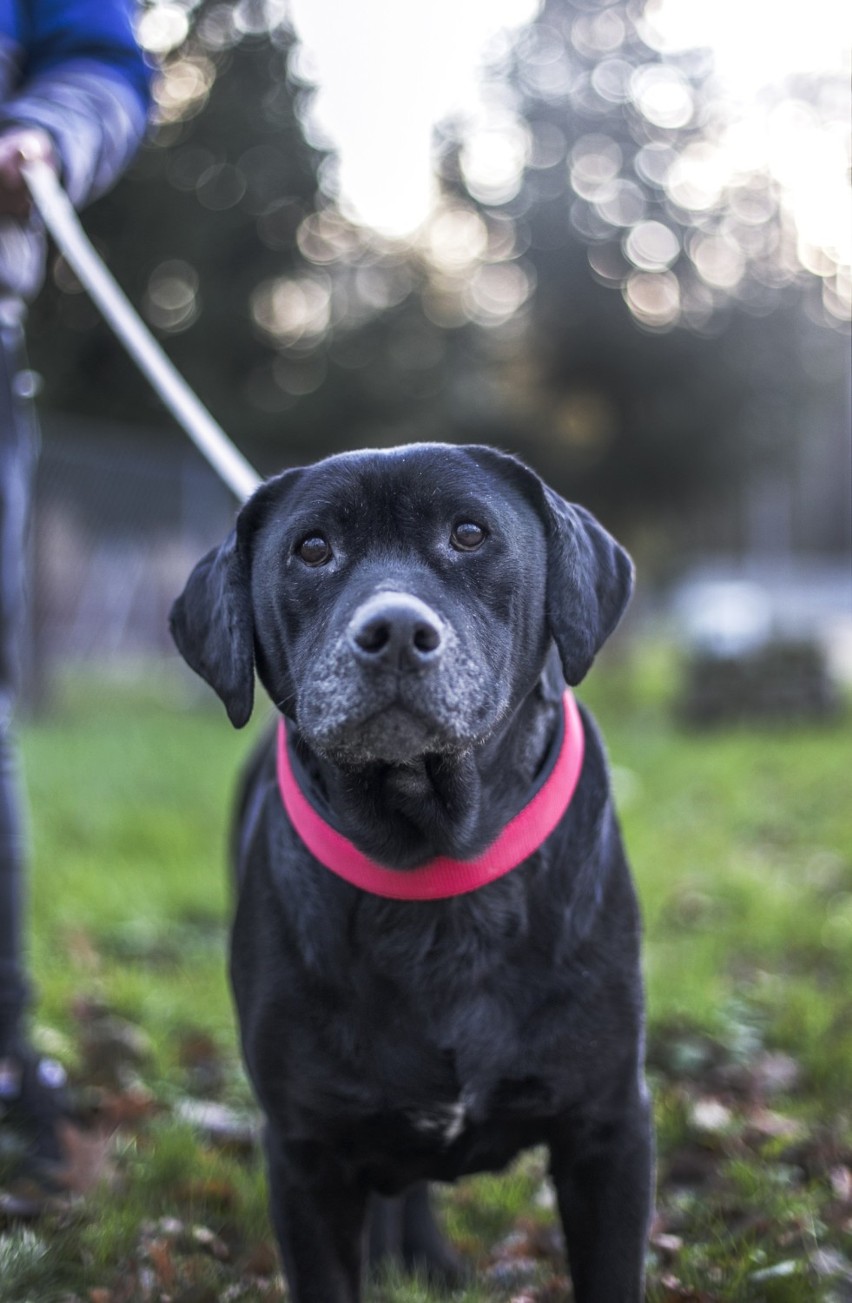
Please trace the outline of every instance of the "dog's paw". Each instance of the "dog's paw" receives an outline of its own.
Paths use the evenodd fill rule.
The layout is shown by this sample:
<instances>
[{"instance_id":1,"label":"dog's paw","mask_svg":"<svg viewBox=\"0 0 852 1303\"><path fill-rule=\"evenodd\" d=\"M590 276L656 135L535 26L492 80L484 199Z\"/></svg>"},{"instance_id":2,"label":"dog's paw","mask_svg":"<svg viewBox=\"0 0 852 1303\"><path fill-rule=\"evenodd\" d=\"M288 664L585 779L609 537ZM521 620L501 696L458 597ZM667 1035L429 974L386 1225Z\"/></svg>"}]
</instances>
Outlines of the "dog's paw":
<instances>
[{"instance_id":1,"label":"dog's paw","mask_svg":"<svg viewBox=\"0 0 852 1303\"><path fill-rule=\"evenodd\" d=\"M430 1245L428 1249L408 1250L403 1252L403 1261L406 1270L424 1279L430 1286L446 1290L453 1290L462 1288L473 1283L473 1273L463 1260L447 1242Z\"/></svg>"}]
</instances>

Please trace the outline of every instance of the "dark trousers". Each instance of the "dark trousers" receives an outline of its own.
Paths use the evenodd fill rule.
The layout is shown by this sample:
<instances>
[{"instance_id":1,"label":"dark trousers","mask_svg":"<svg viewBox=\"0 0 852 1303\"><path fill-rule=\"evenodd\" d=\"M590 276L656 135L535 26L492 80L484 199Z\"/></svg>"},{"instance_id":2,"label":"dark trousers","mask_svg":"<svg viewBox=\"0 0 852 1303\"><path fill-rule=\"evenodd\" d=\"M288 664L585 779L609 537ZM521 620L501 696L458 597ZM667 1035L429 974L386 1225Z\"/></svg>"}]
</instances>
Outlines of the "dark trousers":
<instances>
[{"instance_id":1,"label":"dark trousers","mask_svg":"<svg viewBox=\"0 0 852 1303\"><path fill-rule=\"evenodd\" d=\"M27 1000L24 955L24 887L25 853L21 795L18 782L16 747L12 719L19 678L19 663L25 616L26 535L37 434L32 401L21 392L28 388L19 382L25 367L22 324L0 319L0 1057L12 1050L20 1037L22 1016Z\"/></svg>"}]
</instances>

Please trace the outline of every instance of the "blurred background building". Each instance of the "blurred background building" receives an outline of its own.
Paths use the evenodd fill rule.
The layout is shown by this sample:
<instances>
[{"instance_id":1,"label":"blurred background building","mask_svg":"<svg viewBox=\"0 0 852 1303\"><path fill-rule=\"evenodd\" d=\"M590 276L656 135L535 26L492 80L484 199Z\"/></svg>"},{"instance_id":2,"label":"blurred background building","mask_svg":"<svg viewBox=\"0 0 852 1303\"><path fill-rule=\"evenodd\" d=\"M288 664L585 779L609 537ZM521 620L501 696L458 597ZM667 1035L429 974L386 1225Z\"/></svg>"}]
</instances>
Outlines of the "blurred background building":
<instances>
[{"instance_id":1,"label":"blurred background building","mask_svg":"<svg viewBox=\"0 0 852 1303\"><path fill-rule=\"evenodd\" d=\"M427 439L487 441L521 454L563 493L592 507L637 555L645 593L677 586L677 608L696 631L715 601L723 626L798 636L817 627L839 648L852 620L849 562L852 509L849 384L850 248L848 45L839 2L820 0L806 8L631 0L520 0L415 6L377 0L351 7L327 0L150 0L140 15L140 39L159 63L156 126L131 175L86 214L86 225L121 282L214 415L265 474L344 448ZM31 320L32 371L20 383L40 388L44 433L34 544L33 681L56 660L121 661L168 654L165 613L193 561L228 529L235 505L166 417L59 257Z\"/></svg>"}]
</instances>

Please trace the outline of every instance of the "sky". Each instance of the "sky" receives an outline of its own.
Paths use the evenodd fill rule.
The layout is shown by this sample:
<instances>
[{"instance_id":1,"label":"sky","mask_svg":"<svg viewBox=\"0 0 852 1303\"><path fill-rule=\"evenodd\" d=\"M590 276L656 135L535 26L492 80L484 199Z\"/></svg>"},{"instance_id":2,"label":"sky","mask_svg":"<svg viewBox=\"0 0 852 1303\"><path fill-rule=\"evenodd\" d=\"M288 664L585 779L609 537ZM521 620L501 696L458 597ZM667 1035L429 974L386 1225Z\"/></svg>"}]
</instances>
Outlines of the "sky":
<instances>
[{"instance_id":1,"label":"sky","mask_svg":"<svg viewBox=\"0 0 852 1303\"><path fill-rule=\"evenodd\" d=\"M716 65L732 92L750 100L764 86L778 81L791 72L814 72L849 69L849 45L852 38L852 11L845 0L810 0L806 6L780 3L774 0L667 0L652 0L646 11L670 50L708 45L714 50Z\"/></svg>"},{"instance_id":2,"label":"sky","mask_svg":"<svg viewBox=\"0 0 852 1303\"><path fill-rule=\"evenodd\" d=\"M454 113L475 113L478 97L478 73L487 42L502 29L519 27L535 17L538 0L429 0L428 4L399 0L360 0L356 5L334 0L291 0L291 14L304 49L305 73L319 86L314 115L339 152L342 200L356 218L391 235L403 235L415 229L427 216L435 193L430 161L434 125Z\"/></svg>"},{"instance_id":3,"label":"sky","mask_svg":"<svg viewBox=\"0 0 852 1303\"><path fill-rule=\"evenodd\" d=\"M433 126L451 115L477 116L482 58L502 30L520 27L536 16L538 0L430 0L429 5L401 0L359 0L357 6L336 0L291 0L291 12L303 49L304 72L319 84L315 120L339 152L341 200L352 217L391 236L405 237L426 220L436 196L430 163ZM764 0L651 0L646 13L659 45L672 50L708 45L754 147L777 152L760 92L793 73L839 70L848 65L852 11L847 0L810 0L806 7ZM844 148L841 140L825 141L803 128L792 135L785 128L780 165L793 204L802 206L815 238L838 240L841 225L847 222Z\"/></svg>"}]
</instances>

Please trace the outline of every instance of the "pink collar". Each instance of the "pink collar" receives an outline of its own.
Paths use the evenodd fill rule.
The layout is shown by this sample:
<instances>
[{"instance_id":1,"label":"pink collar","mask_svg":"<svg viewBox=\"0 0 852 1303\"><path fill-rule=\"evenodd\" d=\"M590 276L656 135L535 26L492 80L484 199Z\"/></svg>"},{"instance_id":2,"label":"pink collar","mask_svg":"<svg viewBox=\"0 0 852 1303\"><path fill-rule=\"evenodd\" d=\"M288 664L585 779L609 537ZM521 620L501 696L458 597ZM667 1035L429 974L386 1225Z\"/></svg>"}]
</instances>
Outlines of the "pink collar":
<instances>
[{"instance_id":1,"label":"pink collar","mask_svg":"<svg viewBox=\"0 0 852 1303\"><path fill-rule=\"evenodd\" d=\"M560 822L574 795L582 767L585 731L574 696L567 689L564 695L564 729L561 747L548 776L527 804L481 855L471 861L437 857L411 870L392 870L370 859L319 815L299 787L288 753L286 726L282 718L279 723L277 753L278 785L285 808L299 837L318 861L347 882L371 894L398 900L430 900L447 898L471 892L508 873L539 849Z\"/></svg>"}]
</instances>

